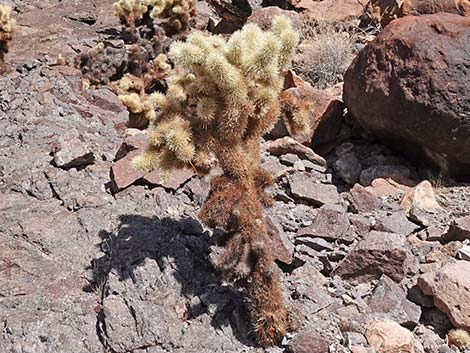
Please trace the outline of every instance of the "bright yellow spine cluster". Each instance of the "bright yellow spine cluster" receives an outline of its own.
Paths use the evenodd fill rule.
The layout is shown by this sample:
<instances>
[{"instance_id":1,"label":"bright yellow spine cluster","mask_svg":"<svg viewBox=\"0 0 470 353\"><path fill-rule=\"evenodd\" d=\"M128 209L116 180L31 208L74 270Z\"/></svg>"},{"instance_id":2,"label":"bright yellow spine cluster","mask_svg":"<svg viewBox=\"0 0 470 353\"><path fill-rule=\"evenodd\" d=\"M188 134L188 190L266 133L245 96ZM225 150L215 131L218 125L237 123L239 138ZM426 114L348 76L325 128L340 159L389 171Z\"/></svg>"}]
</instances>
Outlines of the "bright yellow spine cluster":
<instances>
[{"instance_id":1,"label":"bright yellow spine cluster","mask_svg":"<svg viewBox=\"0 0 470 353\"><path fill-rule=\"evenodd\" d=\"M241 178L245 176L248 168L243 161L253 154L253 160L257 159L259 140L260 136L271 128L279 116L280 110L278 97L283 85L282 72L289 61L298 40L297 35L285 17L276 17L273 22L272 31L262 31L256 24L247 24L241 30L236 32L227 40L219 36L207 36L197 32L190 34L185 42L176 42L171 46L168 56L177 66L168 76L168 90L165 96L159 96L159 113L156 120L151 121L151 128L148 152L135 160L135 164L141 168L158 166L162 155L171 155L173 162L166 167L178 167L189 164L197 168L204 169L209 161L202 159L212 153L219 161L223 169ZM161 136L175 136L170 139Z\"/></svg>"}]
</instances>

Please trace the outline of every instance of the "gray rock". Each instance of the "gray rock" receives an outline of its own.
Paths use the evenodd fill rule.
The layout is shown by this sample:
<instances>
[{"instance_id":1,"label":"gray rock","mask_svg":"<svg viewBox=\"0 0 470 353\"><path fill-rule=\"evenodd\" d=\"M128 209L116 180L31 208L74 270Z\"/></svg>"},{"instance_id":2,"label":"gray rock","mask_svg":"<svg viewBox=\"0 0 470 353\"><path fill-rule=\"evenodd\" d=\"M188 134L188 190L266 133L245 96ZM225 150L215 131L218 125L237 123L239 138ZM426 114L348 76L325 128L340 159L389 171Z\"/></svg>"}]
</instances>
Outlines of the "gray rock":
<instances>
[{"instance_id":1,"label":"gray rock","mask_svg":"<svg viewBox=\"0 0 470 353\"><path fill-rule=\"evenodd\" d=\"M353 212L360 213L370 213L379 210L381 207L381 201L375 195L370 192L365 188L359 184L355 184L353 188L350 191L348 198Z\"/></svg>"},{"instance_id":2,"label":"gray rock","mask_svg":"<svg viewBox=\"0 0 470 353\"><path fill-rule=\"evenodd\" d=\"M333 209L321 207L319 210L313 222L310 226L301 229L295 234L295 238L299 237L304 239L307 238L313 238L317 237L332 240L337 240L343 238L347 234L349 227L349 223L347 215L343 212Z\"/></svg>"},{"instance_id":3,"label":"gray rock","mask_svg":"<svg viewBox=\"0 0 470 353\"><path fill-rule=\"evenodd\" d=\"M329 342L313 330L304 330L296 335L287 345L287 352L292 353L323 353L328 352L329 348Z\"/></svg>"},{"instance_id":4,"label":"gray rock","mask_svg":"<svg viewBox=\"0 0 470 353\"><path fill-rule=\"evenodd\" d=\"M360 181L361 185L366 186L371 185L372 181L378 178L390 178L395 180L399 182L409 177L411 173L410 172L409 168L399 165L377 165L366 169L361 172L360 177Z\"/></svg>"},{"instance_id":5,"label":"gray rock","mask_svg":"<svg viewBox=\"0 0 470 353\"><path fill-rule=\"evenodd\" d=\"M397 322L402 325L408 327L413 327L418 324L421 314L421 307L415 304L406 299L406 292L398 285L386 275L382 275L379 281L367 303L368 305L365 312L370 313L381 313L385 314L387 318Z\"/></svg>"},{"instance_id":6,"label":"gray rock","mask_svg":"<svg viewBox=\"0 0 470 353\"><path fill-rule=\"evenodd\" d=\"M362 168L361 164L359 160L354 152L350 152L342 154L335 162L334 166L338 173L341 179L345 182L350 185L354 185L358 181L361 174Z\"/></svg>"},{"instance_id":7,"label":"gray rock","mask_svg":"<svg viewBox=\"0 0 470 353\"><path fill-rule=\"evenodd\" d=\"M376 223L373 228L378 231L388 232L400 234L407 236L415 231L421 227L412 222L410 222L403 211L398 211L390 214L384 215L378 215Z\"/></svg>"},{"instance_id":8,"label":"gray rock","mask_svg":"<svg viewBox=\"0 0 470 353\"><path fill-rule=\"evenodd\" d=\"M340 197L336 187L337 186L318 183L307 173L296 173L289 176L288 178L291 192L294 198L305 201L315 206L321 206L324 204L335 204L340 201Z\"/></svg>"},{"instance_id":9,"label":"gray rock","mask_svg":"<svg viewBox=\"0 0 470 353\"><path fill-rule=\"evenodd\" d=\"M461 241L468 239L470 239L470 215L454 219L450 225L449 230L443 236L443 240L448 241L460 240Z\"/></svg>"}]
</instances>

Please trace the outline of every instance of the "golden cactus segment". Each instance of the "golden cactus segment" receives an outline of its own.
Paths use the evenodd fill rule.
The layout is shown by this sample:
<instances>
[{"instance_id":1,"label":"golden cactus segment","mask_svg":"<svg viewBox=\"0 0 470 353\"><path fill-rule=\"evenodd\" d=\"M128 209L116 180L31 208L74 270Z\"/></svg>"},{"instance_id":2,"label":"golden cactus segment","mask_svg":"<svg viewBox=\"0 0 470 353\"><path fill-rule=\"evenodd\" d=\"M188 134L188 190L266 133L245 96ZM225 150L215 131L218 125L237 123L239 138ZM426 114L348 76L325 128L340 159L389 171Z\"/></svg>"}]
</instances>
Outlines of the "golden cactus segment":
<instances>
[{"instance_id":1,"label":"golden cactus segment","mask_svg":"<svg viewBox=\"0 0 470 353\"><path fill-rule=\"evenodd\" d=\"M128 25L133 25L135 20L140 19L147 10L147 6L143 4L141 0L119 0L113 4L114 8L117 15L122 21Z\"/></svg>"}]
</instances>

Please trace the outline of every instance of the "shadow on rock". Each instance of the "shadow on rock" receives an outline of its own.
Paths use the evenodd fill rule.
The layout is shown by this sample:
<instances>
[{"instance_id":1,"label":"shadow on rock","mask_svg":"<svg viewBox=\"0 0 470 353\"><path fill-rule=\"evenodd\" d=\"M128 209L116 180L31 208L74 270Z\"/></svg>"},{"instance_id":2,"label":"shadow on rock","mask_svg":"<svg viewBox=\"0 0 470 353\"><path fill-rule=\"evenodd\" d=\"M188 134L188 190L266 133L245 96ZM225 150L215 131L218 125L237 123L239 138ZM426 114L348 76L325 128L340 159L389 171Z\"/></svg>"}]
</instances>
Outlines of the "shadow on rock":
<instances>
[{"instance_id":1,"label":"shadow on rock","mask_svg":"<svg viewBox=\"0 0 470 353\"><path fill-rule=\"evenodd\" d=\"M185 349L209 349L211 345L220 345L220 339L228 340L235 345L246 344L252 345L243 301L238 290L220 283L208 259L210 240L208 232L204 232L198 221L191 218L179 221L168 218L148 217L137 215L122 215L116 232L100 231L102 256L95 258L88 269L91 273L86 291L93 291L100 297L102 306L98 318L98 331L103 343L113 351L120 352L130 351L139 347L157 345L165 349L180 346Z\"/></svg>"}]
</instances>

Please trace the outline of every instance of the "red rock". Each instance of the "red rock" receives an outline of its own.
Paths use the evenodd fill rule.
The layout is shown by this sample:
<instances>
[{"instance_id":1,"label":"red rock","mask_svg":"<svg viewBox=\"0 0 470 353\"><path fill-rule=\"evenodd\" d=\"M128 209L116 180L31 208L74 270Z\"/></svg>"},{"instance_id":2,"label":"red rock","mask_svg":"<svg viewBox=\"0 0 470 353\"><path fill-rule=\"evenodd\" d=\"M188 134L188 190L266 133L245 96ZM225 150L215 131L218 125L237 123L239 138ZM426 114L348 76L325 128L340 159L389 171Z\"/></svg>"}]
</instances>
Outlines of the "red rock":
<instances>
[{"instance_id":1,"label":"red rock","mask_svg":"<svg viewBox=\"0 0 470 353\"><path fill-rule=\"evenodd\" d=\"M188 180L195 175L194 169L187 168L185 169L177 169L171 172L168 180L162 177L160 170L155 170L142 177L144 181L151 185L155 185L162 186L168 189L176 190Z\"/></svg>"},{"instance_id":2,"label":"red rock","mask_svg":"<svg viewBox=\"0 0 470 353\"><path fill-rule=\"evenodd\" d=\"M325 353L329 351L329 342L324 338L319 335L319 334L312 330L307 330L299 333L288 343L287 348L287 352L292 353Z\"/></svg>"},{"instance_id":3,"label":"red rock","mask_svg":"<svg viewBox=\"0 0 470 353\"><path fill-rule=\"evenodd\" d=\"M289 114L289 110L293 106L301 110L306 110L305 114L309 114L311 128L311 132L307 135L294 134L285 115L283 118L284 126L290 136L301 143L309 144L313 147L335 142L343 124L343 114L344 106L342 102L333 96L321 90L314 88L307 84L296 87L289 88L281 93L281 101L290 102L286 106L286 110L285 114ZM284 131L279 126L278 131Z\"/></svg>"},{"instance_id":4,"label":"red rock","mask_svg":"<svg viewBox=\"0 0 470 353\"><path fill-rule=\"evenodd\" d=\"M412 16L428 14L434 14L440 12L445 12L460 15L466 16L470 16L470 0L440 0L436 1L422 0L406 0L401 7L402 16Z\"/></svg>"},{"instance_id":5,"label":"red rock","mask_svg":"<svg viewBox=\"0 0 470 353\"><path fill-rule=\"evenodd\" d=\"M312 149L308 147L303 145L297 141L290 137L286 136L287 137L280 138L273 141L267 146L267 151L273 155L279 156L290 153L298 155L301 159L305 159L311 161L311 162L321 166L326 166L326 162L324 158L316 154Z\"/></svg>"},{"instance_id":6,"label":"red rock","mask_svg":"<svg viewBox=\"0 0 470 353\"><path fill-rule=\"evenodd\" d=\"M400 282L413 267L414 263L413 256L408 248L405 244L406 238L398 234L382 232L372 231L366 235L342 261L331 275L338 275L343 278L351 281L355 283L367 281L374 278L378 278L385 274L396 282Z\"/></svg>"},{"instance_id":7,"label":"red rock","mask_svg":"<svg viewBox=\"0 0 470 353\"><path fill-rule=\"evenodd\" d=\"M247 20L248 23L256 23L261 29L266 30L270 29L272 21L275 16L285 16L290 19L292 26L299 30L302 24L299 14L293 11L285 10L280 8L276 6L270 6L255 10L250 16Z\"/></svg>"},{"instance_id":8,"label":"red rock","mask_svg":"<svg viewBox=\"0 0 470 353\"><path fill-rule=\"evenodd\" d=\"M350 191L348 198L350 202L352 208L355 212L368 213L378 210L381 206L381 201L373 194L365 188L359 184L355 184L353 188Z\"/></svg>"},{"instance_id":9,"label":"red rock","mask_svg":"<svg viewBox=\"0 0 470 353\"><path fill-rule=\"evenodd\" d=\"M426 273L418 278L418 285L425 295L429 295L434 297L434 304L447 315L454 326L459 328L470 329L470 262L466 261L456 261L445 265L441 268L435 271Z\"/></svg>"},{"instance_id":10,"label":"red rock","mask_svg":"<svg viewBox=\"0 0 470 353\"><path fill-rule=\"evenodd\" d=\"M295 0L290 2L294 5L295 9L305 12L308 17L320 22L345 22L352 21L358 24L360 18L364 12L364 7L366 3L366 0L362 6L361 1L355 0L326 0L322 1L308 0L301 0L299 1Z\"/></svg>"},{"instance_id":11,"label":"red rock","mask_svg":"<svg viewBox=\"0 0 470 353\"><path fill-rule=\"evenodd\" d=\"M310 237L314 238L317 237L332 240L336 240L340 239L348 232L349 226L349 221L347 215L343 212L332 209L324 208L320 208L313 222L310 226L301 229L295 234L294 238L303 237Z\"/></svg>"},{"instance_id":12,"label":"red rock","mask_svg":"<svg viewBox=\"0 0 470 353\"><path fill-rule=\"evenodd\" d=\"M123 158L113 163L110 174L111 180L112 181L111 188L113 192L117 192L131 185L136 181L144 176L145 172L135 169L132 164L132 160L140 153L136 150L129 153Z\"/></svg>"},{"instance_id":13,"label":"red rock","mask_svg":"<svg viewBox=\"0 0 470 353\"><path fill-rule=\"evenodd\" d=\"M361 51L345 74L344 85L344 101L350 113L359 125L383 140L390 143L392 147L404 149L408 155L424 156L445 171L460 177L470 177L470 161L468 157L470 142L470 115L466 114L470 97L470 70L461 68L470 68L470 57L468 53L470 49L470 18L441 13L434 15L427 15L416 17L407 17L393 21L370 43Z\"/></svg>"},{"instance_id":14,"label":"red rock","mask_svg":"<svg viewBox=\"0 0 470 353\"><path fill-rule=\"evenodd\" d=\"M294 250L295 250L294 246L287 236L284 232L281 225L274 219L269 218L271 217L266 217L267 226L268 230L268 238L270 245L269 247L272 249L272 254L275 260L278 260L286 264L291 264L293 259Z\"/></svg>"}]
</instances>

